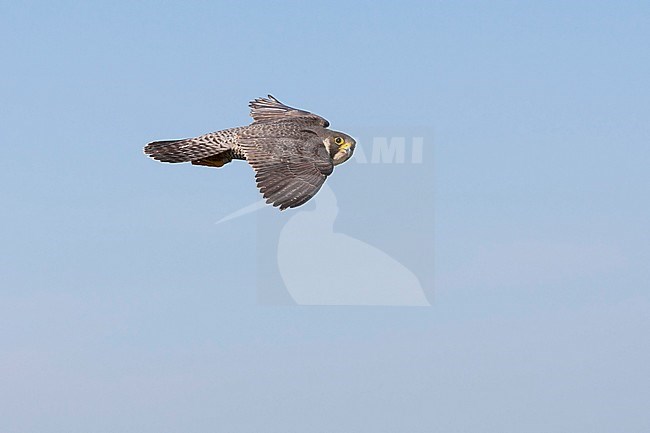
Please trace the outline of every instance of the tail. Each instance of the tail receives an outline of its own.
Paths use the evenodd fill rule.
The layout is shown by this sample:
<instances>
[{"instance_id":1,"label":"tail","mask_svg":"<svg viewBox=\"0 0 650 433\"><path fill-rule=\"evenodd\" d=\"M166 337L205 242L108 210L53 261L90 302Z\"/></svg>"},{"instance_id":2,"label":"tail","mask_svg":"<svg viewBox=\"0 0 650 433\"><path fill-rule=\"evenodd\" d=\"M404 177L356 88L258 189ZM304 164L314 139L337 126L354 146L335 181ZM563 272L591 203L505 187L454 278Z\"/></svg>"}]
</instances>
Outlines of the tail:
<instances>
[{"instance_id":1,"label":"tail","mask_svg":"<svg viewBox=\"0 0 650 433\"><path fill-rule=\"evenodd\" d=\"M236 139L236 133L239 127L207 134L198 137L185 139L175 140L157 141L147 144L144 149L144 153L156 160L163 162L175 163L188 162L203 159L223 152L229 150Z\"/></svg>"},{"instance_id":2,"label":"tail","mask_svg":"<svg viewBox=\"0 0 650 433\"><path fill-rule=\"evenodd\" d=\"M181 139L179 140L156 141L148 144L144 147L144 153L154 159L162 162L177 163L191 161L191 156L184 149L188 143L189 140Z\"/></svg>"}]
</instances>

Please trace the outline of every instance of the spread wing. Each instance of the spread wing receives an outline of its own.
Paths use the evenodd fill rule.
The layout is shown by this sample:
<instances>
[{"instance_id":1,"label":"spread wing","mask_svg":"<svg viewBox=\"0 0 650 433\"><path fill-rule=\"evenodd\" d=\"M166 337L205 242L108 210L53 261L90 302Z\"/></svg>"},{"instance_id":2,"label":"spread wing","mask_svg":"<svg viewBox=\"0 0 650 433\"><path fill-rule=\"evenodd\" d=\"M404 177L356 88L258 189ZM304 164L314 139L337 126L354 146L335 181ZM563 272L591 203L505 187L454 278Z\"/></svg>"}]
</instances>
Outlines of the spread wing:
<instances>
[{"instance_id":1,"label":"spread wing","mask_svg":"<svg viewBox=\"0 0 650 433\"><path fill-rule=\"evenodd\" d=\"M301 121L316 124L326 128L331 124L328 121L320 116L312 113L285 105L269 94L267 98L258 98L248 103L251 109L250 116L254 119L254 123L267 123L285 121Z\"/></svg>"},{"instance_id":2,"label":"spread wing","mask_svg":"<svg viewBox=\"0 0 650 433\"><path fill-rule=\"evenodd\" d=\"M317 193L333 169L333 163L321 139L311 133L296 133L289 137L258 137L242 138L240 142L245 153L247 160L256 172L257 185L267 202L275 206L279 206L281 210L296 207L305 203Z\"/></svg>"}]
</instances>

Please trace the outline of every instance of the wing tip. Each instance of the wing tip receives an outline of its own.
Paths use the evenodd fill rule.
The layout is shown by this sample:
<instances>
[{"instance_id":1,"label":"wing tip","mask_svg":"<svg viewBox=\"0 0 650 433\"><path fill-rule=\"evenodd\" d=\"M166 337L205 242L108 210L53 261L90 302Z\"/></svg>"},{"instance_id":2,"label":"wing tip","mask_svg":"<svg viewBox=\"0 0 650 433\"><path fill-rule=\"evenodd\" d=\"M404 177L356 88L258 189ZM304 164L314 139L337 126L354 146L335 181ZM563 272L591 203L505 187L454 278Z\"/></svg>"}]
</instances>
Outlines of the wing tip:
<instances>
[{"instance_id":1,"label":"wing tip","mask_svg":"<svg viewBox=\"0 0 650 433\"><path fill-rule=\"evenodd\" d=\"M266 98L260 97L254 99L249 102L250 114L254 122L274 122L282 120L292 120L301 118L310 122L314 122L326 128L330 126L330 122L326 119L320 116L307 111L286 105L269 93Z\"/></svg>"}]
</instances>

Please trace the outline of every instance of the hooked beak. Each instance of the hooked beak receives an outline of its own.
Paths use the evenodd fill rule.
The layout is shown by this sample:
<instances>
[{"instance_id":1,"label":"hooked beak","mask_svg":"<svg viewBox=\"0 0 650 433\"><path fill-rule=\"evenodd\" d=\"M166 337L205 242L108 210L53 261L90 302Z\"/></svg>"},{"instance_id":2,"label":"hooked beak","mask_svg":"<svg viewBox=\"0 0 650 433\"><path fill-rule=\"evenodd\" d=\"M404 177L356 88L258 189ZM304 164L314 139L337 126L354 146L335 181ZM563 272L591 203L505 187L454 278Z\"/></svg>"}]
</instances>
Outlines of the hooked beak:
<instances>
[{"instance_id":1,"label":"hooked beak","mask_svg":"<svg viewBox=\"0 0 650 433\"><path fill-rule=\"evenodd\" d=\"M335 165L345 162L346 160L350 158L351 154L351 150L349 146L345 147L344 149L343 145L340 150L335 154L333 160Z\"/></svg>"}]
</instances>

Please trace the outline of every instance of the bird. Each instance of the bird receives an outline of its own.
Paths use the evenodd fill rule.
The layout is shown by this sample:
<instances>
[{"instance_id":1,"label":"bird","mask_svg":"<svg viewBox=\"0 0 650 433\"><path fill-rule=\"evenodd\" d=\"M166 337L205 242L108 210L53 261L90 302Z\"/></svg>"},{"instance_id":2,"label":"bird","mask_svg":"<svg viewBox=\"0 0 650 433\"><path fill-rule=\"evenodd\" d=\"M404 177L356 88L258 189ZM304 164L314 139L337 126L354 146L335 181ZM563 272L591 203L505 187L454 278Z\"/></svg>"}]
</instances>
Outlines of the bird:
<instances>
[{"instance_id":1,"label":"bird","mask_svg":"<svg viewBox=\"0 0 650 433\"><path fill-rule=\"evenodd\" d=\"M329 121L318 115L286 105L271 95L249 101L250 115L253 120L250 125L225 129L192 138L149 142L144 148L144 153L155 160L168 163L190 162L194 165L220 168L234 160L245 160L254 170L257 187L267 203L282 210L303 205L318 192L335 167L351 158L357 142L347 134L329 129Z\"/></svg>"}]
</instances>

